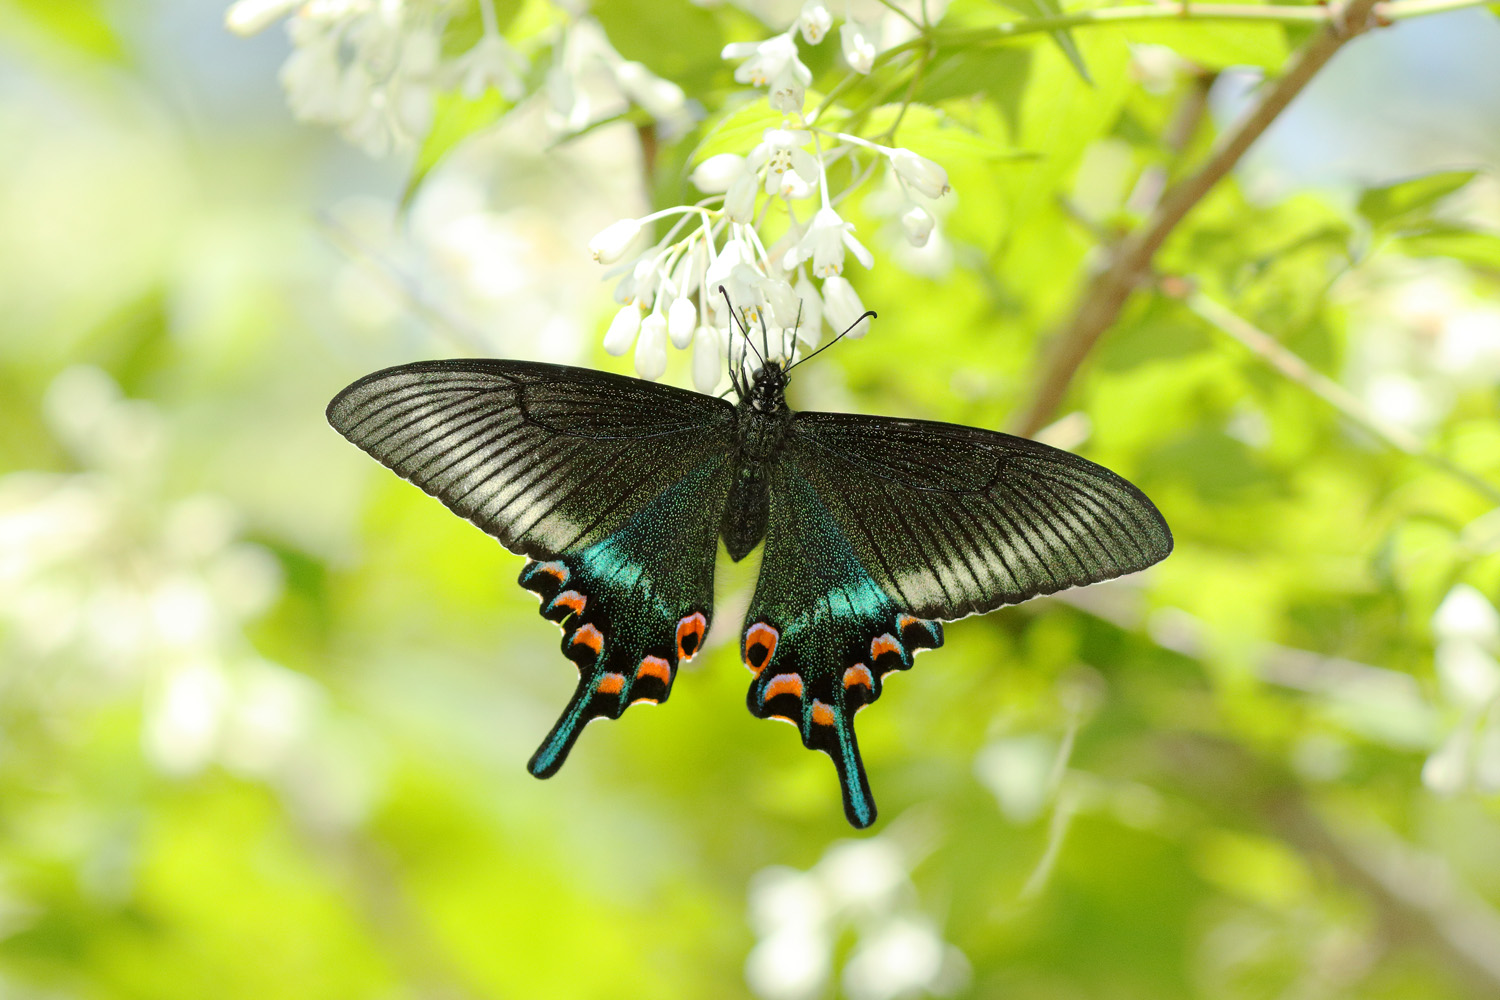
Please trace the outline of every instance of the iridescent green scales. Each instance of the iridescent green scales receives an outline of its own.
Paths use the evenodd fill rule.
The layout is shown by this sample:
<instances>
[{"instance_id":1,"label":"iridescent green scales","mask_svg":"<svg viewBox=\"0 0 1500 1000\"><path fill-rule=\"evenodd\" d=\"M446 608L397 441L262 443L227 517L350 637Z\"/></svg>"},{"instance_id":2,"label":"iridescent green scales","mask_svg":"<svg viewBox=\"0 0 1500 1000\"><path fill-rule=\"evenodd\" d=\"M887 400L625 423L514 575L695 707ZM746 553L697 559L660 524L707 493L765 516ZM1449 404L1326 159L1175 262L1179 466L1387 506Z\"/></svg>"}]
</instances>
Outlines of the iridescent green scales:
<instances>
[{"instance_id":1,"label":"iridescent green scales","mask_svg":"<svg viewBox=\"0 0 1500 1000\"><path fill-rule=\"evenodd\" d=\"M764 555L741 641L742 659L755 675L747 699L753 714L796 724L805 746L829 753L838 771L847 818L855 827L868 827L877 815L855 738L853 715L880 696L887 673L909 668L916 652L943 644L940 619L950 619L1145 568L1171 551L1171 536L1158 511L1134 486L1100 466L1034 442L973 428L842 414L794 413L785 404L786 371L766 363L748 386L735 377L738 403L585 369L523 362L461 360L417 363L377 372L349 386L328 406L329 421L351 441L528 559L518 582L541 597L541 614L562 626L562 651L579 669L576 691L528 766L540 778L557 772L589 720L620 715L633 702L667 700L679 666L702 648L712 614L713 569L719 538L736 561L764 542Z\"/></svg>"}]
</instances>

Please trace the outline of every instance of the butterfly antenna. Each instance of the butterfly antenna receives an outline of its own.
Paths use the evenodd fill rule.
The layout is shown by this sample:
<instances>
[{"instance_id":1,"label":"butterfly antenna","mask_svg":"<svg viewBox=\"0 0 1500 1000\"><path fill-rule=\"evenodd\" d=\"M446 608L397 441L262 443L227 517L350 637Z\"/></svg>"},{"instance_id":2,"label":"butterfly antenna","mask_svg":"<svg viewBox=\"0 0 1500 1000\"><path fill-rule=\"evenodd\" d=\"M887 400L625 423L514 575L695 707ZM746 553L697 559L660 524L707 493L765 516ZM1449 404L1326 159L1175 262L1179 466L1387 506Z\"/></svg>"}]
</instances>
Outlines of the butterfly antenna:
<instances>
[{"instance_id":1,"label":"butterfly antenna","mask_svg":"<svg viewBox=\"0 0 1500 1000\"><path fill-rule=\"evenodd\" d=\"M765 364L765 359L761 352L755 349L750 333L742 317L738 316L735 312L724 285L719 285L719 291L724 297L728 305L730 314L738 326L746 344L751 351L755 352L763 368Z\"/></svg>"},{"instance_id":2,"label":"butterfly antenna","mask_svg":"<svg viewBox=\"0 0 1500 1000\"><path fill-rule=\"evenodd\" d=\"M726 362L731 383L740 399L747 397L747 392L743 384L743 370L737 373L736 369L741 366L735 362L733 342L732 337L726 347ZM731 301L724 286L720 285L718 289L725 299L729 313L734 324L738 326L746 343L749 344L749 334L742 319L736 314Z\"/></svg>"},{"instance_id":3,"label":"butterfly antenna","mask_svg":"<svg viewBox=\"0 0 1500 1000\"><path fill-rule=\"evenodd\" d=\"M878 318L877 314L872 310L867 310L846 329L828 343L819 348L812 353L798 361L789 367L793 368L800 364L810 360L840 341L862 322L868 318L872 320Z\"/></svg>"}]
</instances>

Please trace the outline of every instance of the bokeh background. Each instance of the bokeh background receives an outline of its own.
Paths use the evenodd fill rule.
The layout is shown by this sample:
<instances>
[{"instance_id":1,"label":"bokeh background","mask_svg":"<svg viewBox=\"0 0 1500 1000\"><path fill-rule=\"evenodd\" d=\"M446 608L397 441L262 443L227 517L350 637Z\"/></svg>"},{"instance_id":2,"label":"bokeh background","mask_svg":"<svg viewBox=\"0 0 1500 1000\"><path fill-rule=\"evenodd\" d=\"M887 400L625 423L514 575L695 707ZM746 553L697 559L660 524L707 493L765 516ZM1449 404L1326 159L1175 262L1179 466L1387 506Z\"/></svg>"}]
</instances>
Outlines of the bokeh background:
<instances>
[{"instance_id":1,"label":"bokeh background","mask_svg":"<svg viewBox=\"0 0 1500 1000\"><path fill-rule=\"evenodd\" d=\"M528 106L459 129L412 188L413 152L373 159L326 128L295 122L277 82L286 33L228 34L222 1L8 0L0 4L0 996L20 998L516 997L1013 998L1436 998L1500 996L1500 394L1500 19L1482 7L1403 22L1354 41L1174 235L1160 261L1225 313L1144 289L1089 359L1046 436L1126 474L1156 500L1176 532L1177 552L1148 574L960 622L859 724L882 820L865 834L845 825L830 762L748 715L732 631L755 569L720 561L715 642L681 676L669 705L591 727L558 777L538 783L523 768L575 682L532 598L513 584L522 561L340 440L321 416L334 391L375 367L429 357L484 354L630 367L597 347L614 304L586 245L609 222L684 199L696 134L644 153L639 124L621 120L561 143ZM1299 27L1186 23L1074 31L1091 85L1047 34L951 59L916 95L972 122L1002 154L913 146L947 165L955 190L932 249L912 255L874 197L856 220L881 263L851 278L880 323L798 372L795 405L928 417L1003 429L1030 398L1040 353L1105 242L1140 218L1156 181L1196 162L1308 33ZM681 85L710 124L736 86L718 50L796 13L640 2L598 5L613 45ZM1210 112L1183 137L1167 126L1195 86ZM1016 16L992 5L955 5L949 16ZM674 352L667 380L686 383L687 358Z\"/></svg>"}]
</instances>

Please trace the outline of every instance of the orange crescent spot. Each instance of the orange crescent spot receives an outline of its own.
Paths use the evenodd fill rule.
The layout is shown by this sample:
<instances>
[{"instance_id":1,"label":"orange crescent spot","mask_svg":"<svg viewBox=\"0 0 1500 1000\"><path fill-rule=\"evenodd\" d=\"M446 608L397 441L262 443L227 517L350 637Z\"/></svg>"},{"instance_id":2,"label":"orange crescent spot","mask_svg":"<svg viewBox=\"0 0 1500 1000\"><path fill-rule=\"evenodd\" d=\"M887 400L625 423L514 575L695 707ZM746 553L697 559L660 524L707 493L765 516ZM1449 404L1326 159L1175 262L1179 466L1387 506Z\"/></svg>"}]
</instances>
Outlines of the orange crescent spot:
<instances>
[{"instance_id":1,"label":"orange crescent spot","mask_svg":"<svg viewBox=\"0 0 1500 1000\"><path fill-rule=\"evenodd\" d=\"M745 634L743 660L748 669L758 676L773 657L780 636L776 629L764 623L755 623L748 628ZM764 653L752 660L752 652L756 649L764 649Z\"/></svg>"},{"instance_id":2,"label":"orange crescent spot","mask_svg":"<svg viewBox=\"0 0 1500 1000\"><path fill-rule=\"evenodd\" d=\"M551 606L555 607L559 606L567 608L575 614L582 614L587 602L586 596L576 591L568 590L560 593L552 600Z\"/></svg>"},{"instance_id":3,"label":"orange crescent spot","mask_svg":"<svg viewBox=\"0 0 1500 1000\"><path fill-rule=\"evenodd\" d=\"M569 576L569 571L565 563L555 562L537 563L533 571L547 574L553 576L560 585L566 582Z\"/></svg>"},{"instance_id":4,"label":"orange crescent spot","mask_svg":"<svg viewBox=\"0 0 1500 1000\"><path fill-rule=\"evenodd\" d=\"M825 703L815 700L811 711L812 721L815 725L831 726L835 725L835 716L833 708Z\"/></svg>"},{"instance_id":5,"label":"orange crescent spot","mask_svg":"<svg viewBox=\"0 0 1500 1000\"><path fill-rule=\"evenodd\" d=\"M668 661L659 657L647 656L641 661L636 672L636 678L654 677L658 679L664 684L671 684L671 667Z\"/></svg>"},{"instance_id":6,"label":"orange crescent spot","mask_svg":"<svg viewBox=\"0 0 1500 1000\"><path fill-rule=\"evenodd\" d=\"M899 642L892 636L888 634L882 634L871 641L871 659L879 659L883 654L894 653L899 657L903 655L903 650Z\"/></svg>"},{"instance_id":7,"label":"orange crescent spot","mask_svg":"<svg viewBox=\"0 0 1500 1000\"><path fill-rule=\"evenodd\" d=\"M602 694L618 694L624 689L626 680L625 675L618 673L610 672L602 675L596 685L596 690Z\"/></svg>"},{"instance_id":8,"label":"orange crescent spot","mask_svg":"<svg viewBox=\"0 0 1500 1000\"><path fill-rule=\"evenodd\" d=\"M603 634L592 624L585 624L575 632L571 641L572 645L582 644L589 648L597 655L601 653L603 642Z\"/></svg>"},{"instance_id":9,"label":"orange crescent spot","mask_svg":"<svg viewBox=\"0 0 1500 1000\"><path fill-rule=\"evenodd\" d=\"M779 674L772 677L766 684L762 697L762 704L780 695L789 694L802 698L804 691L803 682L799 676L794 674Z\"/></svg>"},{"instance_id":10,"label":"orange crescent spot","mask_svg":"<svg viewBox=\"0 0 1500 1000\"><path fill-rule=\"evenodd\" d=\"M676 638L679 660L685 662L691 660L701 646L707 626L706 617L701 613L694 613L680 620L677 627Z\"/></svg>"},{"instance_id":11,"label":"orange crescent spot","mask_svg":"<svg viewBox=\"0 0 1500 1000\"><path fill-rule=\"evenodd\" d=\"M909 614L901 614L898 618L898 628L903 631L913 625L924 624L923 620Z\"/></svg>"},{"instance_id":12,"label":"orange crescent spot","mask_svg":"<svg viewBox=\"0 0 1500 1000\"><path fill-rule=\"evenodd\" d=\"M843 688L847 689L856 685L862 685L873 691L873 677L867 666L863 664L855 664L845 670L842 679Z\"/></svg>"}]
</instances>

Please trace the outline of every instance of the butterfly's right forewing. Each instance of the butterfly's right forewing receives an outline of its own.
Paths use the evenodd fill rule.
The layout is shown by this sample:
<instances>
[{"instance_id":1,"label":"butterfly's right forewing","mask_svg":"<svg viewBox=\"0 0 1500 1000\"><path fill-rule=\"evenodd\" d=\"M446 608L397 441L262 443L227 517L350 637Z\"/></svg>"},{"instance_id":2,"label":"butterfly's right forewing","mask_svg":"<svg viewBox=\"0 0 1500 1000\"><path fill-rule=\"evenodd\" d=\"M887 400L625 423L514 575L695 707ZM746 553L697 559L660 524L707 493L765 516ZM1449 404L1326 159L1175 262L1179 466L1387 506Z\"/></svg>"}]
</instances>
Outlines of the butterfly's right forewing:
<instances>
[{"instance_id":1,"label":"butterfly's right forewing","mask_svg":"<svg viewBox=\"0 0 1500 1000\"><path fill-rule=\"evenodd\" d=\"M562 652L580 668L576 693L529 765L534 774L547 777L559 768L584 725L595 716L618 717L631 702L666 700L680 662L696 653L711 619L713 571L718 531L729 488L733 411L727 403L706 396L587 369L516 361L460 360L416 363L378 372L349 386L328 406L328 419L337 430L371 455L516 551L530 557L519 582L542 597L541 614L563 626Z\"/></svg>"}]
</instances>

